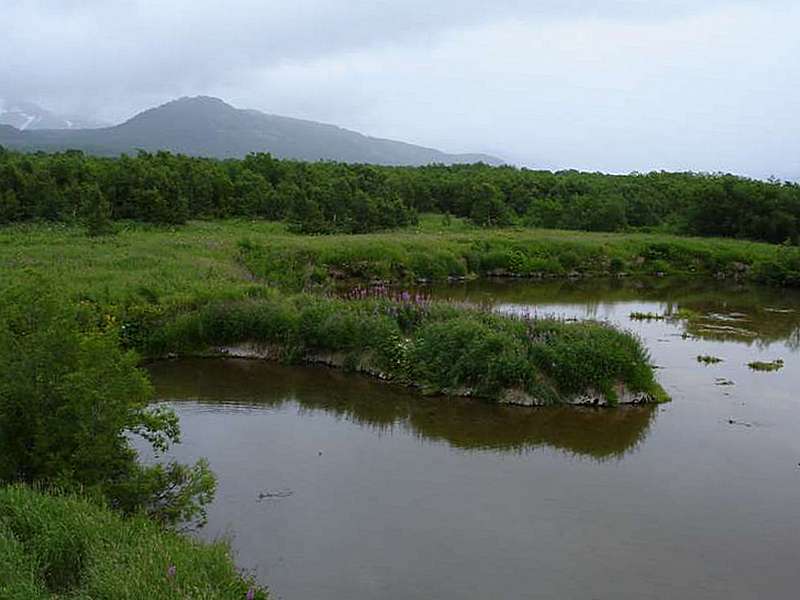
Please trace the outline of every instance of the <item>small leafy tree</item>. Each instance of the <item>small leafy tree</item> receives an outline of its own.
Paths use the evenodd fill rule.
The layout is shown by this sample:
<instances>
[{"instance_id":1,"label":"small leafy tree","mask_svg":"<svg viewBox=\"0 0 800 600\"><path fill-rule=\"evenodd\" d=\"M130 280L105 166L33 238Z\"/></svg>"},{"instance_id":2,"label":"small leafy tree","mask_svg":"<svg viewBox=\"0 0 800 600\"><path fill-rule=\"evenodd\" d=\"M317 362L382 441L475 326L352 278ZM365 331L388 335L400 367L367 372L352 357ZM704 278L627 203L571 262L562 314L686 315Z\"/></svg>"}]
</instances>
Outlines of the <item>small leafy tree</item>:
<instances>
[{"instance_id":1,"label":"small leafy tree","mask_svg":"<svg viewBox=\"0 0 800 600\"><path fill-rule=\"evenodd\" d=\"M470 194L472 198L472 207L470 213L470 218L475 224L490 227L500 227L510 225L513 221L513 217L511 211L505 203L503 196L499 189L491 183L480 183L471 190Z\"/></svg>"},{"instance_id":2,"label":"small leafy tree","mask_svg":"<svg viewBox=\"0 0 800 600\"><path fill-rule=\"evenodd\" d=\"M527 226L546 228L557 228L561 224L563 209L563 205L559 202L550 198L541 198L533 201L530 205L524 217L523 221Z\"/></svg>"},{"instance_id":3,"label":"small leafy tree","mask_svg":"<svg viewBox=\"0 0 800 600\"><path fill-rule=\"evenodd\" d=\"M137 356L121 349L113 325L104 329L79 327L75 309L56 295L38 278L0 293L0 481L53 484L66 489L79 488L88 493L106 498L111 505L127 513L145 511L166 524L204 520L204 507L212 498L216 481L204 461L190 468L175 464L164 466L143 466L129 442L130 434L139 434L159 453L180 437L177 416L170 410L148 406L154 393L145 372L137 368Z\"/></svg>"},{"instance_id":4,"label":"small leafy tree","mask_svg":"<svg viewBox=\"0 0 800 600\"><path fill-rule=\"evenodd\" d=\"M80 186L79 191L84 207L84 217L87 228L87 231L90 236L98 236L107 234L112 232L111 211L111 205L96 183L88 183Z\"/></svg>"},{"instance_id":5,"label":"small leafy tree","mask_svg":"<svg viewBox=\"0 0 800 600\"><path fill-rule=\"evenodd\" d=\"M300 194L291 206L287 219L289 223L289 229L294 232L311 234L326 233L329 229L329 225L325 220L319 206L315 201L304 194Z\"/></svg>"},{"instance_id":6,"label":"small leafy tree","mask_svg":"<svg viewBox=\"0 0 800 600\"><path fill-rule=\"evenodd\" d=\"M19 202L16 193L10 189L4 192L0 191L0 224L15 222L18 218L20 210Z\"/></svg>"}]
</instances>

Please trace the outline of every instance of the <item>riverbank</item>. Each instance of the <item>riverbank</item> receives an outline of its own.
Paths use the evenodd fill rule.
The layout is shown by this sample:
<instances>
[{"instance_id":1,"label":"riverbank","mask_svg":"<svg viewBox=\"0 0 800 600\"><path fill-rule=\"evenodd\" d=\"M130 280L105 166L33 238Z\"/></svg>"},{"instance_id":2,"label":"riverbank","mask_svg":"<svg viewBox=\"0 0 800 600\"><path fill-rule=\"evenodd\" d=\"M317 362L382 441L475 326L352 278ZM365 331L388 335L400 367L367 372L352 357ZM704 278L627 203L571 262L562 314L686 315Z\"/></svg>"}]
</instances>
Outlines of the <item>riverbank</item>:
<instances>
[{"instance_id":1,"label":"riverbank","mask_svg":"<svg viewBox=\"0 0 800 600\"><path fill-rule=\"evenodd\" d=\"M416 234L401 233L363 236L285 237L258 242L246 237L238 242L238 256L241 264L260 280L295 290L319 286L373 283L411 284L482 277L507 277L545 279L599 277L692 275L768 282L767 274L773 272L772 283L787 283L788 279L779 275L785 251L775 246L745 242L637 234L595 234L521 229L443 234L420 233Z\"/></svg>"},{"instance_id":2,"label":"riverbank","mask_svg":"<svg viewBox=\"0 0 800 600\"><path fill-rule=\"evenodd\" d=\"M81 227L49 224L0 227L0 276L10 281L23 269L43 270L70 296L114 307L152 300L167 304L190 302L193 298L218 296L242 297L253 284L264 283L296 291L341 283L368 283L375 280L406 284L424 280L502 275L518 277L571 277L643 275L693 275L737 278L765 283L793 285L800 283L800 256L796 248L727 239L693 238L651 234L611 234L529 229L490 230L472 227L456 218L446 223L436 216L426 216L417 227L386 234L311 236L290 234L284 224L261 221L195 221L179 228L165 228L132 223L119 225L117 235L89 238Z\"/></svg>"},{"instance_id":3,"label":"riverbank","mask_svg":"<svg viewBox=\"0 0 800 600\"><path fill-rule=\"evenodd\" d=\"M71 496L47 495L23 486L0 487L0 596L5 599L34 600L64 597L132 599L141 598L213 598L221 600L267 599L266 591L238 572L233 563L228 546L223 543L203 543L161 528L144 517L124 518L87 500Z\"/></svg>"}]
</instances>

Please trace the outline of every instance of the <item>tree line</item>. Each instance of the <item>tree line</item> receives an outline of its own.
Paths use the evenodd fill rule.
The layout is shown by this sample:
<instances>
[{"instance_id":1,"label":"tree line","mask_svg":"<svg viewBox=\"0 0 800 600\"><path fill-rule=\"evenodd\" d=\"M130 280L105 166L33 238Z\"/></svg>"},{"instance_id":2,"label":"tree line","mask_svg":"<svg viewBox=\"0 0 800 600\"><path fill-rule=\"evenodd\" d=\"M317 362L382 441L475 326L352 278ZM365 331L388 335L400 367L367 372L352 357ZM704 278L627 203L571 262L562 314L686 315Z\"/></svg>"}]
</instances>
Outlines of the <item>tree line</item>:
<instances>
[{"instance_id":1,"label":"tree line","mask_svg":"<svg viewBox=\"0 0 800 600\"><path fill-rule=\"evenodd\" d=\"M292 230L303 233L366 233L414 224L422 211L458 216L485 227L522 226L597 231L647 230L692 235L735 237L779 243L800 241L800 185L776 180L762 181L724 174L651 172L645 174L611 175L573 171L556 172L480 164L447 166L395 167L329 162L312 163L277 159L266 153L252 154L241 160L217 160L160 152L110 158L92 157L79 151L27 154L0 149L0 224L38 220L86 222L91 232L104 233L112 221L129 219L162 224L181 224L188 219L242 217L286 221Z\"/></svg>"}]
</instances>

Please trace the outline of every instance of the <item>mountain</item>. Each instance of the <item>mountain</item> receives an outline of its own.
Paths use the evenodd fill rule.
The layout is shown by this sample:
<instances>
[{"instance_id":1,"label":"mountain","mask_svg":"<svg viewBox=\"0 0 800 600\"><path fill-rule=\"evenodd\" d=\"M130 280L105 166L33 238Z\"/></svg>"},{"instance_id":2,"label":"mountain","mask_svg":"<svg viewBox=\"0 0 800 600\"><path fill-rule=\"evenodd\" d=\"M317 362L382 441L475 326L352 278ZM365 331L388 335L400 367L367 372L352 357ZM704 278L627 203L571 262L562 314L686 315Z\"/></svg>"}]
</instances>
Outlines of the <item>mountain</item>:
<instances>
[{"instance_id":1,"label":"mountain","mask_svg":"<svg viewBox=\"0 0 800 600\"><path fill-rule=\"evenodd\" d=\"M21 130L50 129L81 129L102 127L104 124L80 117L58 115L30 102L21 102L5 101L0 98L0 125L9 125Z\"/></svg>"},{"instance_id":2,"label":"mountain","mask_svg":"<svg viewBox=\"0 0 800 600\"><path fill-rule=\"evenodd\" d=\"M96 129L14 129L0 126L0 144L10 148L47 151L77 149L100 155L115 155L134 152L139 149L150 151L166 150L190 155L223 158L239 158L251 152L269 152L278 157L312 161L321 160L392 165L421 165L433 163L460 163L483 162L494 164L503 163L498 158L480 154L449 154L433 149L385 139L371 137L332 125L235 108L219 99L203 96L179 99L141 113L120 125Z\"/></svg>"}]
</instances>

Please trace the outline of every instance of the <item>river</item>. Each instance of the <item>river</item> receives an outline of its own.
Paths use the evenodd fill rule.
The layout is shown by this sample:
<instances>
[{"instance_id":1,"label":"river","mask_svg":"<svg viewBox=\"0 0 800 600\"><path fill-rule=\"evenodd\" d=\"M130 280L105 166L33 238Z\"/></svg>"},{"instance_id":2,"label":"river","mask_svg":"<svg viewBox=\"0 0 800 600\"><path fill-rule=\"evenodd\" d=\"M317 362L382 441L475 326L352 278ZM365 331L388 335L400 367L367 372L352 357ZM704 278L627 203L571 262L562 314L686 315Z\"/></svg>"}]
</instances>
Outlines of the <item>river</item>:
<instances>
[{"instance_id":1,"label":"river","mask_svg":"<svg viewBox=\"0 0 800 600\"><path fill-rule=\"evenodd\" d=\"M203 538L229 537L239 563L270 587L274 598L305 600L528 598L579 599L796 599L800 571L800 293L707 280L647 280L584 280L571 282L485 281L427 289L435 297L492 305L495 310L608 321L638 334L649 349L661 383L674 400L666 405L610 409L505 407L469 400L421 397L411 391L324 368L294 367L237 359L185 359L156 364L150 370L160 399L174 407L181 419L183 441L171 455L186 462L205 455L220 479ZM782 359L784 367L774 372L753 371L748 362ZM669 318L636 321L634 312ZM701 354L723 359L707 365L696 360Z\"/></svg>"}]
</instances>

